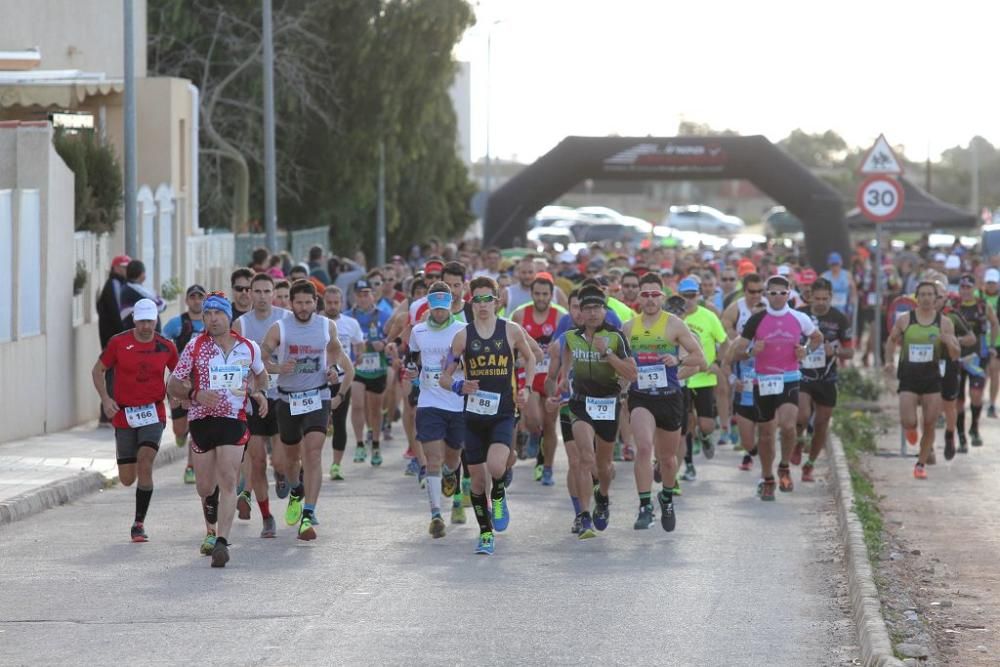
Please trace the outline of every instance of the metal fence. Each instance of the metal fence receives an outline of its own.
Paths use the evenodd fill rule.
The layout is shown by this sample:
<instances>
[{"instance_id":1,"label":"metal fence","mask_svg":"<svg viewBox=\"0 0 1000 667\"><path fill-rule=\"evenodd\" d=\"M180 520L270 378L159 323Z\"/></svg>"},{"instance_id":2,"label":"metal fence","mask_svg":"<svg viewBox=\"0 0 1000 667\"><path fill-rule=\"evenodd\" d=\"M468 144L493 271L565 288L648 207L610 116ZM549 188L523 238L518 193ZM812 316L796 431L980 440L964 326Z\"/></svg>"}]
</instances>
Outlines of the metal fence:
<instances>
[{"instance_id":1,"label":"metal fence","mask_svg":"<svg viewBox=\"0 0 1000 667\"><path fill-rule=\"evenodd\" d=\"M308 248L317 244L325 250L329 249L329 228L325 226L287 232L283 230L278 231L276 235L277 251L288 250L295 262L307 260ZM234 256L238 265L246 265L250 263L253 250L258 247L266 247L266 234L260 233L236 235L234 243Z\"/></svg>"}]
</instances>

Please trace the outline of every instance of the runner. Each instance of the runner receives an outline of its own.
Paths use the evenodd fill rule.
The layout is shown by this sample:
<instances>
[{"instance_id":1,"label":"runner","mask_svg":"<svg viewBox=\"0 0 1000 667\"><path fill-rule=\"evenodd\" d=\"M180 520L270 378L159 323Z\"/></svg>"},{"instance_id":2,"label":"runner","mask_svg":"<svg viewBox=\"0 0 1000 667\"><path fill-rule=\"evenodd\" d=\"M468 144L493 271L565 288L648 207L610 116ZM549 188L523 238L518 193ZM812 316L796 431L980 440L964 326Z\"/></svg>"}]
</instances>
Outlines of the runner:
<instances>
[{"instance_id":1,"label":"runner","mask_svg":"<svg viewBox=\"0 0 1000 667\"><path fill-rule=\"evenodd\" d=\"M445 523L441 516L441 495L454 498L459 487L459 472L461 468L461 452L465 434L464 403L462 396L442 387L439 382L455 337L466 328L466 323L452 312L453 293L446 283L436 282L431 286L428 296L430 309L428 317L414 327L409 337L409 349L407 360L410 381L419 381L420 389L416 411L417 440L421 443L426 459L427 487L431 516L429 532L434 539L445 536Z\"/></svg>"},{"instance_id":2,"label":"runner","mask_svg":"<svg viewBox=\"0 0 1000 667\"><path fill-rule=\"evenodd\" d=\"M812 319L823 335L824 344L802 359L800 366L802 375L799 397L798 424L798 437L803 438L811 418L813 427L812 439L808 457L801 470L802 482L813 482L814 464L825 445L830 420L837 400L837 361L851 359L853 355L853 336L849 322L844 314L830 305L832 297L832 285L825 279L817 279L811 286L811 303L799 309ZM795 446L791 459L793 465L800 465L804 446L800 439Z\"/></svg>"},{"instance_id":3,"label":"runner","mask_svg":"<svg viewBox=\"0 0 1000 667\"><path fill-rule=\"evenodd\" d=\"M510 513L504 484L515 426L515 403L522 410L532 387L535 370L535 360L528 342L528 338L518 326L508 326L508 321L497 317L498 286L491 278L481 277L471 280L470 287L475 320L455 336L448 364L440 380L440 386L466 397L465 434L465 459L471 471L471 501L481 530L476 554L491 555L494 550L494 530L502 532L508 528ZM514 395L515 350L526 365L526 387ZM464 362L465 380L453 379L459 360ZM492 480L491 509L487 507L486 494L487 475Z\"/></svg>"},{"instance_id":4,"label":"runner","mask_svg":"<svg viewBox=\"0 0 1000 667\"><path fill-rule=\"evenodd\" d=\"M342 313L344 299L341 289L335 285L328 285L324 292L324 308L325 316L336 324L338 337L342 348L347 352L353 364L364 349L365 339L357 320ZM333 409L331 415L333 430L331 441L333 452L333 461L329 471L330 481L343 481L342 462L347 443L347 421L350 413L351 385L349 384L343 402ZM345 374L344 369L337 366L338 382L331 386L331 392L339 392L341 386L344 382Z\"/></svg>"},{"instance_id":5,"label":"runner","mask_svg":"<svg viewBox=\"0 0 1000 667\"><path fill-rule=\"evenodd\" d=\"M267 458L268 446L274 453L276 470L285 470L284 452L273 439L278 433L278 414L276 403L278 396L276 381L278 376L269 375L269 385L266 394L268 405L267 415L263 417L255 411L247 416L247 423L250 435L248 446L250 465L250 482L237 496L237 512L240 520L249 520L251 512L251 488L256 497L263 524L260 538L276 538L276 525L269 507L267 471ZM274 280L269 274L259 273L251 280L252 310L236 320L233 325L233 331L262 347L267 333L273 324L287 315L289 311L272 306ZM271 356L264 361L273 364L275 359Z\"/></svg>"},{"instance_id":6,"label":"runner","mask_svg":"<svg viewBox=\"0 0 1000 667\"><path fill-rule=\"evenodd\" d=\"M310 281L294 282L291 288L292 316L279 319L268 330L261 348L265 360L270 370L279 374L277 381L279 399L276 405L280 438L285 447L286 466L285 475L290 480L302 479L291 491L285 516L286 525L298 525L298 539L308 541L316 538L316 521L315 510L322 483L322 452L330 417L330 410L346 401L346 394L354 375L353 365L339 342L336 325L324 316L316 314L317 302L316 288ZM335 364L345 370L344 382L339 384ZM330 384L338 384L338 392L331 397ZM277 363L270 361L276 356Z\"/></svg>"},{"instance_id":7,"label":"runner","mask_svg":"<svg viewBox=\"0 0 1000 667\"><path fill-rule=\"evenodd\" d=\"M1000 390L1000 359L998 347L1000 340L995 337L1000 334L994 329L992 334L996 340L992 348L989 370L990 384L988 418L997 418L996 405L997 397ZM990 268L984 271L982 297L996 314L1000 310L1000 271L994 268Z\"/></svg>"},{"instance_id":8,"label":"runner","mask_svg":"<svg viewBox=\"0 0 1000 667\"><path fill-rule=\"evenodd\" d=\"M955 443L955 432L957 424L957 413L956 402L959 392L959 385L961 370L959 361L948 358L938 361L942 376L941 385L942 407L945 418L945 440L944 455L946 460L952 460L956 452ZM962 317L948 302L943 274L940 280L935 280L936 296L935 304L942 314L946 315L952 322L957 340L962 348L976 348L976 337ZM933 448L926 464L936 464ZM963 443L960 452L968 453L967 443Z\"/></svg>"},{"instance_id":9,"label":"runner","mask_svg":"<svg viewBox=\"0 0 1000 667\"><path fill-rule=\"evenodd\" d=\"M264 391L269 381L258 345L231 331L232 306L222 293L212 293L205 298L203 314L206 330L187 346L171 376L168 387L171 396L178 400L187 399L192 402L189 413L190 445L195 454L196 486L201 499L208 533L201 545L201 553L212 557L211 566L221 568L229 561L228 539L236 508L236 488L245 445L250 435L245 422L248 400L252 397L262 417L266 417L268 406Z\"/></svg>"},{"instance_id":10,"label":"runner","mask_svg":"<svg viewBox=\"0 0 1000 667\"><path fill-rule=\"evenodd\" d=\"M204 331L204 323L202 317L203 302L207 292L202 286L195 284L186 289L186 312L169 320L163 328L163 335L175 344L178 354L182 353L191 338ZM176 401L170 398L172 426L176 445L182 447L186 446L188 434L188 409L190 405L189 401ZM189 448L187 463L183 478L186 484L195 484L195 474L193 466L193 454Z\"/></svg>"},{"instance_id":11,"label":"runner","mask_svg":"<svg viewBox=\"0 0 1000 667\"><path fill-rule=\"evenodd\" d=\"M510 285L506 290L505 313L512 313L519 307L530 302L532 285L535 279L536 271L533 255L529 254L521 258L518 262L515 273L517 284Z\"/></svg>"},{"instance_id":12,"label":"runner","mask_svg":"<svg viewBox=\"0 0 1000 667\"><path fill-rule=\"evenodd\" d=\"M751 316L734 346L734 357L740 360L750 359L750 345L755 363L754 395L755 419L761 431L758 444L763 480L759 486L761 500L773 502L776 483L772 474L775 455L775 428L780 429L781 451L778 472L781 492L791 492L794 488L790 473L789 460L796 441L800 377L799 362L806 354L815 352L822 344L822 335L809 317L788 307L789 282L785 277L774 275L766 281L767 305L766 309ZM799 343L803 336L808 338L808 344L805 348Z\"/></svg>"},{"instance_id":13,"label":"runner","mask_svg":"<svg viewBox=\"0 0 1000 667\"><path fill-rule=\"evenodd\" d=\"M366 342L365 350L358 359L352 394L354 401L351 411L353 427L357 443L354 458L354 463L363 463L367 457L366 446L371 446L371 465L377 467L383 463L379 439L382 423L382 400L386 389L389 366L385 327L391 314L376 307L372 287L366 279L360 279L354 285L355 307L345 313L359 323ZM366 423L368 428L362 440Z\"/></svg>"},{"instance_id":14,"label":"runner","mask_svg":"<svg viewBox=\"0 0 1000 667\"><path fill-rule=\"evenodd\" d=\"M231 304L233 312L233 321L234 321L252 309L251 287L251 282L254 276L254 272L250 269L245 267L234 270L231 275Z\"/></svg>"},{"instance_id":15,"label":"runner","mask_svg":"<svg viewBox=\"0 0 1000 667\"><path fill-rule=\"evenodd\" d=\"M965 410L964 406L967 386L970 400L971 421L969 431L969 438L973 447L982 446L983 441L979 431L979 420L981 415L986 376L992 357L996 355L996 339L1000 326L995 312L987 302L975 293L975 278L970 274L964 274L959 278L959 293L952 306L962 317L976 336L976 345L961 349L959 389L957 400L957 428L960 450L965 448L967 443L965 431Z\"/></svg>"},{"instance_id":16,"label":"runner","mask_svg":"<svg viewBox=\"0 0 1000 667\"><path fill-rule=\"evenodd\" d=\"M653 479L652 454L655 446L663 487L658 499L661 510L661 525L666 532L675 530L676 518L673 503L673 483L676 477L681 424L687 416L684 411L685 402L680 381L706 368L705 357L696 338L681 319L663 311L664 293L661 279L656 274L648 273L641 277L639 295L642 308L640 315L626 323L623 332L637 366L637 377L629 387L628 406L637 447L634 471L640 507L633 529L648 529L652 523L654 516L651 494ZM697 305L696 294L686 298ZM684 349L686 355L681 362L680 348Z\"/></svg>"},{"instance_id":17,"label":"runner","mask_svg":"<svg viewBox=\"0 0 1000 667\"><path fill-rule=\"evenodd\" d=\"M886 371L892 373L896 347L901 346L898 370L900 421L909 445L916 445L920 439L920 450L913 474L916 479L927 479L925 466L933 449L935 423L940 412L942 387L939 363L947 355L955 360L959 355L960 349L951 320L942 316L935 307L936 287L932 282L923 281L918 284L916 294L917 308L902 314L895 321L886 346ZM922 409L923 435L919 437L917 429L917 407Z\"/></svg>"},{"instance_id":18,"label":"runner","mask_svg":"<svg viewBox=\"0 0 1000 667\"><path fill-rule=\"evenodd\" d=\"M730 440L735 444L742 442L744 454L739 466L742 471L752 470L753 458L758 452L756 445L756 430L753 390L754 359L736 360L733 354L734 347L730 345L725 363L733 370L729 380L734 392L733 412L735 416L736 426L730 433ZM730 341L735 341L741 334L746 323L752 315L765 309L763 301L764 284L761 275L752 272L744 275L741 281L743 296L737 298L723 313L722 321Z\"/></svg>"},{"instance_id":19,"label":"runner","mask_svg":"<svg viewBox=\"0 0 1000 667\"><path fill-rule=\"evenodd\" d=\"M177 349L171 341L155 332L158 310L154 301L143 299L135 304L132 313L136 327L113 336L92 369L92 379L106 414L110 416L115 433L119 479L126 488L137 480L134 522L131 528L131 540L136 543L149 541L144 524L153 491L153 465L167 419L163 402L166 395L165 372L174 370L178 362ZM105 374L115 368L114 397L108 395Z\"/></svg>"},{"instance_id":20,"label":"runner","mask_svg":"<svg viewBox=\"0 0 1000 667\"><path fill-rule=\"evenodd\" d=\"M581 508L579 539L595 538L594 527L601 532L607 528L610 515L609 491L613 473L613 453L617 430L619 407L620 381L637 382L636 362L631 358L628 344L620 331L606 325L606 297L599 287L589 286L580 289L579 295L584 325L567 333L558 358L550 360L550 376L553 380L547 388L551 396L557 396L568 372L572 372L570 410L574 419L572 425L575 443L580 462L576 487ZM593 492L591 472L596 464L600 487ZM590 510L592 493L596 501L592 517Z\"/></svg>"},{"instance_id":21,"label":"runner","mask_svg":"<svg viewBox=\"0 0 1000 667\"><path fill-rule=\"evenodd\" d=\"M290 284L288 280L277 280L274 286L274 293L272 305L286 310L290 310L290 298L289 294L290 288Z\"/></svg>"}]
</instances>

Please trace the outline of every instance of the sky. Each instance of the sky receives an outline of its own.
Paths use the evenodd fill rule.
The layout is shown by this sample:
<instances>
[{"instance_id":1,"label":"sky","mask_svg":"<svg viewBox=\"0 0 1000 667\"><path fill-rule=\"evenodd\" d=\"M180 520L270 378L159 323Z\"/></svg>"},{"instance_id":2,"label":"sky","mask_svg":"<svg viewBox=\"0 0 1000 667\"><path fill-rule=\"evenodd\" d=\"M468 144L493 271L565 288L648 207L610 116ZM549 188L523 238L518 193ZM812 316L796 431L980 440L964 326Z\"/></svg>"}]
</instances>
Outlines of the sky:
<instances>
[{"instance_id":1,"label":"sky","mask_svg":"<svg viewBox=\"0 0 1000 667\"><path fill-rule=\"evenodd\" d=\"M1000 3L960 0L943 3L917 3L894 0L842 0L826 3L805 1L555 0L472 0L478 18L456 49L456 58L472 63L472 155L475 160L486 153L486 111L489 107L490 153L495 157L533 161L568 135L673 136L681 119L779 140L798 127L809 133L835 130L852 146L868 147L881 132L911 159L921 160L980 135L1000 145L1000 86L995 70L1000 60Z\"/></svg>"}]
</instances>

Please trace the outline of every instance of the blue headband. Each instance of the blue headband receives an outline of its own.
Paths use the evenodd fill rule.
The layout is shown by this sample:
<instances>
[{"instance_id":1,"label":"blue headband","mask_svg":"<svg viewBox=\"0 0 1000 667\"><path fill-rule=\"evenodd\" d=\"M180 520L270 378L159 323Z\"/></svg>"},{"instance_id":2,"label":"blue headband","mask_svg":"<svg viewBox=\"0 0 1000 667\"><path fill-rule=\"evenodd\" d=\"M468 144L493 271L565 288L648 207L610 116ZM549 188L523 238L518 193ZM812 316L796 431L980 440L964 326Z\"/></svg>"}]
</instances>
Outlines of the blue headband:
<instances>
[{"instance_id":1,"label":"blue headband","mask_svg":"<svg viewBox=\"0 0 1000 667\"><path fill-rule=\"evenodd\" d=\"M225 298L219 295L213 294L206 298L203 305L203 310L209 310L211 309L218 310L225 313L231 321L233 316L231 303Z\"/></svg>"},{"instance_id":2,"label":"blue headband","mask_svg":"<svg viewBox=\"0 0 1000 667\"><path fill-rule=\"evenodd\" d=\"M430 309L445 309L450 310L452 302L452 296L450 292L434 292L427 295L428 304Z\"/></svg>"}]
</instances>

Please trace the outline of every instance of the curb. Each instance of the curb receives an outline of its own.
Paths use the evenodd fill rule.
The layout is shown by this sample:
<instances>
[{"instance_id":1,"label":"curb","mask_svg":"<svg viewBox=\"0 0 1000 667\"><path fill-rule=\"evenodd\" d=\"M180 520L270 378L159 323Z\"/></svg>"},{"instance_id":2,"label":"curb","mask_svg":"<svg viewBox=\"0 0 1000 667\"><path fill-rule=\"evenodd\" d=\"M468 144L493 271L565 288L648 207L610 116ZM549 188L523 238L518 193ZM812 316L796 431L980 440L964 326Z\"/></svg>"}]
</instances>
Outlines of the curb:
<instances>
[{"instance_id":1,"label":"curb","mask_svg":"<svg viewBox=\"0 0 1000 667\"><path fill-rule=\"evenodd\" d=\"M102 489L109 483L118 482L117 476L108 478L96 471L79 473L66 479L55 481L0 503L0 527L22 520L47 509L66 504ZM154 469L173 463L187 457L187 447L175 447L171 433L169 438L165 438L169 445L162 444L154 463Z\"/></svg>"},{"instance_id":2,"label":"curb","mask_svg":"<svg viewBox=\"0 0 1000 667\"><path fill-rule=\"evenodd\" d=\"M838 438L829 432L828 439L830 462L834 483L834 494L837 501L840 535L844 545L848 579L848 586L853 615L861 648L863 664L870 667L902 667L903 663L894 656L892 645L881 611L881 604L870 563L861 525L853 510L853 492L845 454Z\"/></svg>"}]
</instances>

